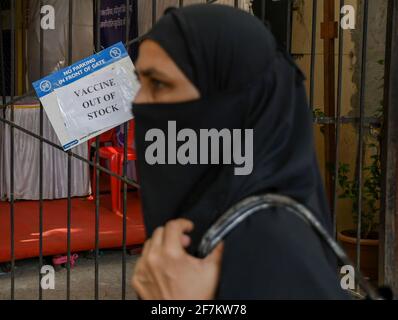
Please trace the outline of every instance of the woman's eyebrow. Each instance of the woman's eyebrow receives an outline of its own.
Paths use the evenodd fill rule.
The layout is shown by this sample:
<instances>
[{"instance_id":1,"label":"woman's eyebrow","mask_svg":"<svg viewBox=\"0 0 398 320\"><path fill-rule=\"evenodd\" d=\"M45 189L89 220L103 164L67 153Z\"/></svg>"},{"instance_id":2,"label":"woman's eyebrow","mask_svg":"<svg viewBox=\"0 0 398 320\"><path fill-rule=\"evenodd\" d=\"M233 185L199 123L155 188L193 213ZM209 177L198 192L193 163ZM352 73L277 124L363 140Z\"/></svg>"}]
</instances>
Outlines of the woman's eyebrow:
<instances>
[{"instance_id":1,"label":"woman's eyebrow","mask_svg":"<svg viewBox=\"0 0 398 320\"><path fill-rule=\"evenodd\" d=\"M141 76L148 77L153 77L168 78L166 74L153 68L149 68L145 69L139 70L141 69L134 70L138 78Z\"/></svg>"}]
</instances>

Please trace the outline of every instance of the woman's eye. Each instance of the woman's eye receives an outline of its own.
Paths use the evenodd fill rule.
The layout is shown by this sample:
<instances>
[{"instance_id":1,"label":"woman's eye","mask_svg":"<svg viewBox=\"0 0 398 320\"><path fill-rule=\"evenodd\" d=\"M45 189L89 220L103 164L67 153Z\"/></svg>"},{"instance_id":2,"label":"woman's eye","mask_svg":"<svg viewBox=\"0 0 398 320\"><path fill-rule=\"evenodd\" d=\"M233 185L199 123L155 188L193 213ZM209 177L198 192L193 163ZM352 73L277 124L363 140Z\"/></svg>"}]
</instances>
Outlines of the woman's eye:
<instances>
[{"instance_id":1,"label":"woman's eye","mask_svg":"<svg viewBox=\"0 0 398 320\"><path fill-rule=\"evenodd\" d=\"M157 90L162 89L167 86L166 85L164 82L163 82L159 80L155 79L151 79L151 86L155 89Z\"/></svg>"}]
</instances>

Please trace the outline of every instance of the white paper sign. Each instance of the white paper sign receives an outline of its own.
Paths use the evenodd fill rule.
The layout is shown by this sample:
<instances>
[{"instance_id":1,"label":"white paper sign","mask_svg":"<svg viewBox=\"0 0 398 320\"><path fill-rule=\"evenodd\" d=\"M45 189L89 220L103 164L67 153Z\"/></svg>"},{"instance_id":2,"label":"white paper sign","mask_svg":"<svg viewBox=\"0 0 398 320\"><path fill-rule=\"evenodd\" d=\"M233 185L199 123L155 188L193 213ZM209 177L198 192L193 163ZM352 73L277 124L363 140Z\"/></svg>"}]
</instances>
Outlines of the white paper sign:
<instances>
[{"instance_id":1,"label":"white paper sign","mask_svg":"<svg viewBox=\"0 0 398 320\"><path fill-rule=\"evenodd\" d=\"M139 88L139 84L134 73L134 66L122 43L119 43L93 56L89 57L34 83L32 83L55 130L64 150L68 150L106 131L132 119L131 104Z\"/></svg>"}]
</instances>

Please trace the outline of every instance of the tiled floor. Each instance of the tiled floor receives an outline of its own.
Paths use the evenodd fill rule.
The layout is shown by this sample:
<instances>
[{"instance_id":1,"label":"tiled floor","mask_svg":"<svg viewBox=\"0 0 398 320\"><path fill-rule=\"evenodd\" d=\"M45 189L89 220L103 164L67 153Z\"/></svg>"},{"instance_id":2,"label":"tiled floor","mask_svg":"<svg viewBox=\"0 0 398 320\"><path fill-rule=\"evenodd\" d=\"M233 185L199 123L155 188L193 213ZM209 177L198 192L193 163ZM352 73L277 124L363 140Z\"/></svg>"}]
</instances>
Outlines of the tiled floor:
<instances>
[{"instance_id":1,"label":"tiled floor","mask_svg":"<svg viewBox=\"0 0 398 320\"><path fill-rule=\"evenodd\" d=\"M99 260L99 299L104 300L119 300L122 296L122 256L121 251L104 251ZM94 299L95 277L95 272L94 261L91 257L87 258L82 255L77 261L76 265L71 271L71 287L70 298L73 300L89 300ZM38 259L27 259L29 260L17 261L15 273L15 299L20 300L38 300L39 291ZM55 272L55 290L51 290L43 291L43 300L62 300L66 299L66 282L67 272L65 267ZM138 256L134 255L127 255L126 272L126 299L136 299L136 296L130 284L133 269ZM11 282L10 274L0 275L0 300L5 300L10 299L10 286Z\"/></svg>"}]
</instances>

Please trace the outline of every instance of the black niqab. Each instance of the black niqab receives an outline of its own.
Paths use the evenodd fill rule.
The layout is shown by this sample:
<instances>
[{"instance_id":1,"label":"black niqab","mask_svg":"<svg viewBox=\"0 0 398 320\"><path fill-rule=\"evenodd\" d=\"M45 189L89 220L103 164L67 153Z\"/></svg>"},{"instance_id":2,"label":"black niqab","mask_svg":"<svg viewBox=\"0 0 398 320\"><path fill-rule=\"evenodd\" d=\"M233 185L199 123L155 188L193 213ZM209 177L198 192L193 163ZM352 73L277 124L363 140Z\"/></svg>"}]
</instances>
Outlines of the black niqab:
<instances>
[{"instance_id":1,"label":"black niqab","mask_svg":"<svg viewBox=\"0 0 398 320\"><path fill-rule=\"evenodd\" d=\"M309 207L324 225L330 230L330 216L319 172L314 149L311 112L308 106L304 84L304 76L287 54L278 48L269 30L256 18L240 10L220 5L195 5L170 11L154 26L146 38L157 42L170 56L184 73L199 90L202 98L190 102L171 104L134 104L133 109L136 121L136 144L145 223L149 237L157 227L174 218L184 217L193 221L195 225L190 252L195 255L200 239L208 228L230 207L248 196L271 192L289 196ZM176 121L178 130L186 128L192 129L199 134L199 129L254 129L253 172L246 176L235 176L234 171L235 165L148 165L145 159L145 151L150 143L145 141L145 134L149 129L158 128L167 133L168 121ZM245 231L238 240L241 247L251 238L258 243L256 255L263 250L262 239L273 221L266 223L261 230L261 218ZM224 272L236 277L231 270L240 270L247 261L231 261L234 256L226 253L223 262L224 267L230 269ZM240 288L233 288L225 285L229 280L222 276L220 288L232 296L220 295L226 297L239 297ZM284 222L280 233L294 233L294 230L282 228L296 228ZM286 250L297 250L289 243L285 246ZM261 266L261 257L256 262ZM320 242L315 238L311 242ZM252 275L257 278L262 275Z\"/></svg>"}]
</instances>

